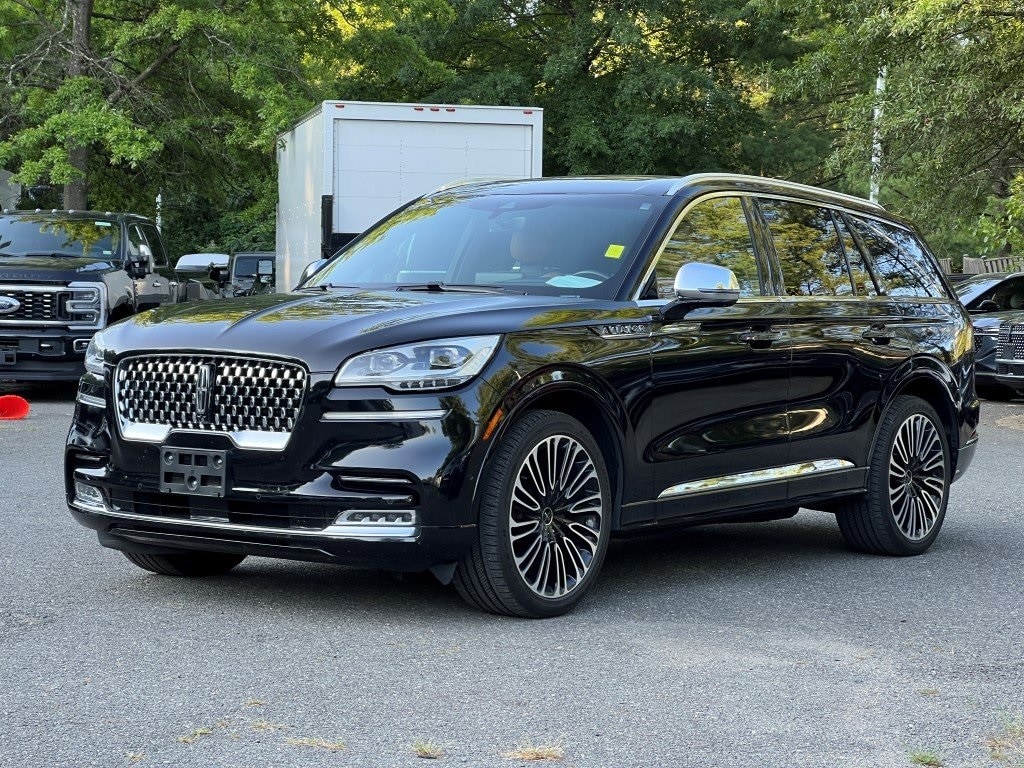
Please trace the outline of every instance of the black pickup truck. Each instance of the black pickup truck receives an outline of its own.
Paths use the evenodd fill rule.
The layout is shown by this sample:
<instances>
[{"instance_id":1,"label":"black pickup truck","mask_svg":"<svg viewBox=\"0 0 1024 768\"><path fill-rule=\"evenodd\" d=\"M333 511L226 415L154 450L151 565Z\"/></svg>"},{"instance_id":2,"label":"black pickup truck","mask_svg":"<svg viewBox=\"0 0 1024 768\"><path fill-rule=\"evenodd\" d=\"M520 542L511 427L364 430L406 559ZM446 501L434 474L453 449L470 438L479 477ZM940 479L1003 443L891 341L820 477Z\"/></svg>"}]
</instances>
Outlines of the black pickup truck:
<instances>
[{"instance_id":1,"label":"black pickup truck","mask_svg":"<svg viewBox=\"0 0 1024 768\"><path fill-rule=\"evenodd\" d=\"M152 220L135 214L70 211L5 211L0 214L0 380L73 380L82 376L84 352L93 334L111 323L144 310L189 299L214 297L206 291L189 291L174 272L158 229Z\"/></svg>"}]
</instances>

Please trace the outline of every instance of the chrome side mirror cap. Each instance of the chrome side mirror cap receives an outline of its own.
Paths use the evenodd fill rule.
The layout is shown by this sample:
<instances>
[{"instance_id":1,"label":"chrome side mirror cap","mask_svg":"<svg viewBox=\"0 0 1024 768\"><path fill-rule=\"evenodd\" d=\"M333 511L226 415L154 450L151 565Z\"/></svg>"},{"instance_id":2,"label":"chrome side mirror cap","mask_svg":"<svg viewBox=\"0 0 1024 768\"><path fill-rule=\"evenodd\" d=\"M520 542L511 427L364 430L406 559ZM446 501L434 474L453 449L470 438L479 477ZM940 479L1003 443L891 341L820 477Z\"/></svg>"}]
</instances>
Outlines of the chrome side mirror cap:
<instances>
[{"instance_id":1,"label":"chrome side mirror cap","mask_svg":"<svg viewBox=\"0 0 1024 768\"><path fill-rule=\"evenodd\" d=\"M696 262L683 264L677 272L674 282L674 293L679 300L706 303L710 300L715 303L734 303L740 297L740 289L738 281L732 270L718 265Z\"/></svg>"},{"instance_id":2,"label":"chrome side mirror cap","mask_svg":"<svg viewBox=\"0 0 1024 768\"><path fill-rule=\"evenodd\" d=\"M308 279L318 271L327 263L327 259L319 259L305 266L296 287L303 285L306 281Z\"/></svg>"}]
</instances>

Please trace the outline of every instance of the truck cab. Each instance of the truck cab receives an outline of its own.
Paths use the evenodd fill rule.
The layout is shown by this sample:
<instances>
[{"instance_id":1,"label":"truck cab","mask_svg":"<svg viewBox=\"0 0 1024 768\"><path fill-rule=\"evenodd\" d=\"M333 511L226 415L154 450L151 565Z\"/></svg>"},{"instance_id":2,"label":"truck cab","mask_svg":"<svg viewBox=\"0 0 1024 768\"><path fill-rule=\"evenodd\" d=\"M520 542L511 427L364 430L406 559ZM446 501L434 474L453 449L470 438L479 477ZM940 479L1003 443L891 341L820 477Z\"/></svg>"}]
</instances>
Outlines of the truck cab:
<instances>
[{"instance_id":1,"label":"truck cab","mask_svg":"<svg viewBox=\"0 0 1024 768\"><path fill-rule=\"evenodd\" d=\"M94 333L111 323L145 310L183 300L161 234L152 219L128 213L39 210L0 212L0 380L72 381L82 376L84 352Z\"/></svg>"}]
</instances>

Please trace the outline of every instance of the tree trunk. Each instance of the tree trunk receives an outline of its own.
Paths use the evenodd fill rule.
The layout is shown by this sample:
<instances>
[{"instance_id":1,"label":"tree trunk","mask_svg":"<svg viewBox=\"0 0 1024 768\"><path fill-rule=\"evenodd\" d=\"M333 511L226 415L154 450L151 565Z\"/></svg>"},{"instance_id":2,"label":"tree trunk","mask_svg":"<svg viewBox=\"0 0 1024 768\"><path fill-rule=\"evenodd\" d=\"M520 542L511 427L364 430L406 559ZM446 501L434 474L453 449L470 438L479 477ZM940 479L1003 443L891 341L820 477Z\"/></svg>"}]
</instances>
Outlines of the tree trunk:
<instances>
[{"instance_id":1,"label":"tree trunk","mask_svg":"<svg viewBox=\"0 0 1024 768\"><path fill-rule=\"evenodd\" d=\"M68 79L86 74L88 62L91 54L90 41L90 29L93 6L93 0L66 0L68 13L72 26L72 49L68 62L67 73ZM88 169L91 151L88 146L69 141L68 146L69 163L80 175L65 185L63 199L65 209L83 210L88 208Z\"/></svg>"}]
</instances>

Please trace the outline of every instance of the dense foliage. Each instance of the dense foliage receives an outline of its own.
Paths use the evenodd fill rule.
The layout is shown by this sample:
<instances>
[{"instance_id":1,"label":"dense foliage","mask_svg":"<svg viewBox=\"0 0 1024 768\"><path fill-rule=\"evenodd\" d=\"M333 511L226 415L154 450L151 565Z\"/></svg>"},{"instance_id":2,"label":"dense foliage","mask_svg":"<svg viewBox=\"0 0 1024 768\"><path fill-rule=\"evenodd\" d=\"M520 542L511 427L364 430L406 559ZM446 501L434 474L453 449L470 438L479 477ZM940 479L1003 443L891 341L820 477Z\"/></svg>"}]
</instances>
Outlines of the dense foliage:
<instances>
[{"instance_id":1,"label":"dense foliage","mask_svg":"<svg viewBox=\"0 0 1024 768\"><path fill-rule=\"evenodd\" d=\"M533 105L545 108L545 173L680 173L720 169L776 175L866 193L869 174L876 74L884 66L888 74L881 119L883 203L916 219L944 255L1021 248L1024 184L1018 177L1024 60L1024 20L1016 0L856 0L832 5L810 0L415 0L403 4L366 0L0 0L0 163L32 191L25 206L62 204L51 191L62 190L65 205L153 212L158 191L173 250L273 248L276 137L318 101L326 98Z\"/></svg>"}]
</instances>

